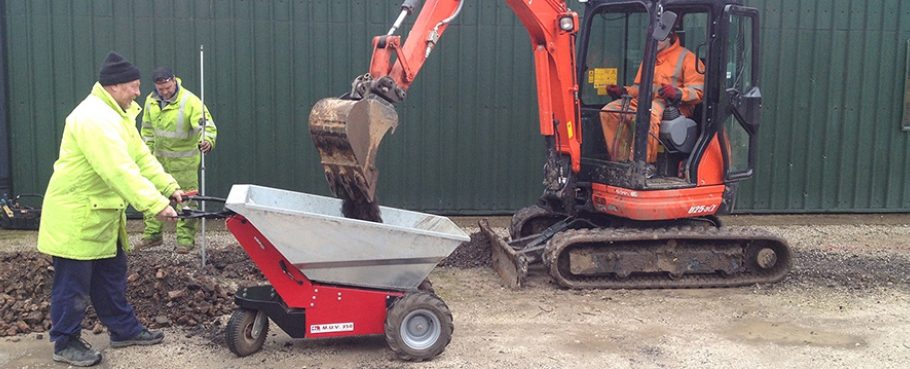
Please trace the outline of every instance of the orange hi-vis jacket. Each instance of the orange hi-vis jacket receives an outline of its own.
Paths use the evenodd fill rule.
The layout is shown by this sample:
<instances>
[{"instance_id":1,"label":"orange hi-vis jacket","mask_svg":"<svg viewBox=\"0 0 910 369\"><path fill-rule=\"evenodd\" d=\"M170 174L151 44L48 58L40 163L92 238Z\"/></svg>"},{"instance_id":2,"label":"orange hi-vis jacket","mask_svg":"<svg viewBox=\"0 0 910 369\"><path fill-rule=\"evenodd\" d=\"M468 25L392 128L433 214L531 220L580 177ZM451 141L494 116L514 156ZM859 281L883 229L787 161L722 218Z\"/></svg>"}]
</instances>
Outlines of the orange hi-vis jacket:
<instances>
[{"instance_id":1,"label":"orange hi-vis jacket","mask_svg":"<svg viewBox=\"0 0 910 369\"><path fill-rule=\"evenodd\" d=\"M696 55L680 45L677 39L668 48L659 52L656 58L654 78L652 90L652 105L647 160L650 164L656 161L659 129L665 107L665 101L657 95L657 91L666 83L682 90L680 112L687 116L691 116L695 106L701 103L704 93L704 75L696 71ZM626 160L631 158L632 131L631 126L624 127L619 113L602 112L601 117L605 140L611 155L612 160ZM640 66L633 86L626 86L627 93L634 98L631 102L630 107L631 111L637 110L637 100L639 96L639 86L641 78L641 66ZM604 110L621 110L622 100L616 100L605 106ZM629 124L635 120L627 117L624 121Z\"/></svg>"},{"instance_id":2,"label":"orange hi-vis jacket","mask_svg":"<svg viewBox=\"0 0 910 369\"><path fill-rule=\"evenodd\" d=\"M656 92L665 84L675 86L682 91L680 110L685 116L691 116L694 106L701 102L704 92L704 75L696 71L696 55L680 45L677 39L666 49L658 53L656 58L654 78L652 92L657 99ZM628 94L638 99L641 76L641 68L640 66L633 86L626 87ZM663 100L659 104L664 107Z\"/></svg>"}]
</instances>

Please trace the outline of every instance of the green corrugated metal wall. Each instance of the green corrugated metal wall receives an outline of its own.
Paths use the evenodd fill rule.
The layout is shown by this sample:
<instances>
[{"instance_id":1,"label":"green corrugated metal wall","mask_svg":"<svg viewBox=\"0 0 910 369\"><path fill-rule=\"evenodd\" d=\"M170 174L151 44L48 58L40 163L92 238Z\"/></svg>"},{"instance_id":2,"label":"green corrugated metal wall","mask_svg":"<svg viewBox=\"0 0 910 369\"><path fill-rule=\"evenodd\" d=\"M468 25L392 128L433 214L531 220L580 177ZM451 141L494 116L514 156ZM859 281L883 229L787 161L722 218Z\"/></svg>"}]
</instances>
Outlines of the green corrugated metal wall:
<instances>
[{"instance_id":1,"label":"green corrugated metal wall","mask_svg":"<svg viewBox=\"0 0 910 369\"><path fill-rule=\"evenodd\" d=\"M761 134L761 156L756 177L745 186L740 204L756 211L907 211L910 207L910 148L907 132L901 132L901 108L903 99L906 40L910 39L910 2L898 0L778 0L748 2L759 7L763 13L764 91L764 128Z\"/></svg>"},{"instance_id":2,"label":"green corrugated metal wall","mask_svg":"<svg viewBox=\"0 0 910 369\"><path fill-rule=\"evenodd\" d=\"M264 0L102 0L92 1L5 0L13 187L19 192L43 192L50 175L66 114L89 92L102 57L111 49L120 51L144 71L143 92L153 89L147 74L157 65L172 65L190 89L199 93L198 45L206 46L206 96L219 128L219 145L207 162L208 193L224 196L232 183L250 183L324 194L327 190L306 126L309 109L318 98L342 94L354 76L366 71L371 36L385 32L396 14L400 1ZM773 0L747 2L763 11L764 116L758 174L743 186L738 204L740 212L903 211L910 209L910 146L901 127L905 41L910 38L910 3L897 0ZM386 139L381 155L380 200L387 205L451 214L504 213L532 202L541 189L542 141L537 132L532 62L527 35L503 1L468 1L460 20L448 31L399 110L402 122L396 134Z\"/></svg>"}]
</instances>

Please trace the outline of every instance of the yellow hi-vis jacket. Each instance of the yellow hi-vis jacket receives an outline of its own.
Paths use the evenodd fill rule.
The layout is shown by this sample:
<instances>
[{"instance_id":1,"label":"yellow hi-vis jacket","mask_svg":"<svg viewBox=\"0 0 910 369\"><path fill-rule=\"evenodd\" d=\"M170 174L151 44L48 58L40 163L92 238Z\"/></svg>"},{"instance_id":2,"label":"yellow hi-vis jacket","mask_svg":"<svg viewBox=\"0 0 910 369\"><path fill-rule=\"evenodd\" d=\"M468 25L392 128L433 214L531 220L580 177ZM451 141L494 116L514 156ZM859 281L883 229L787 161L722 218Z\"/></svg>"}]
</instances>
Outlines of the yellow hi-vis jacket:
<instances>
[{"instance_id":1,"label":"yellow hi-vis jacket","mask_svg":"<svg viewBox=\"0 0 910 369\"><path fill-rule=\"evenodd\" d=\"M169 205L168 197L179 188L175 179L165 172L143 143L135 127L135 119L142 109L134 101L126 111L122 110L113 97L97 82L90 93L66 118L59 154L44 198L38 240L38 250L45 254L72 259L87 260L115 257L119 241L124 250L130 251L126 230L125 209L129 203L138 211L152 215L158 214Z\"/></svg>"},{"instance_id":2,"label":"yellow hi-vis jacket","mask_svg":"<svg viewBox=\"0 0 910 369\"><path fill-rule=\"evenodd\" d=\"M155 156L162 164L167 172L174 176L184 190L198 189L198 178L197 173L201 160L198 145L203 134L205 140L211 144L214 150L217 134L217 129L210 114L197 96L183 87L181 79L176 77L177 91L171 102L162 107L160 103L160 97L155 90L146 97L141 127L142 138ZM203 113L205 126L203 130Z\"/></svg>"}]
</instances>

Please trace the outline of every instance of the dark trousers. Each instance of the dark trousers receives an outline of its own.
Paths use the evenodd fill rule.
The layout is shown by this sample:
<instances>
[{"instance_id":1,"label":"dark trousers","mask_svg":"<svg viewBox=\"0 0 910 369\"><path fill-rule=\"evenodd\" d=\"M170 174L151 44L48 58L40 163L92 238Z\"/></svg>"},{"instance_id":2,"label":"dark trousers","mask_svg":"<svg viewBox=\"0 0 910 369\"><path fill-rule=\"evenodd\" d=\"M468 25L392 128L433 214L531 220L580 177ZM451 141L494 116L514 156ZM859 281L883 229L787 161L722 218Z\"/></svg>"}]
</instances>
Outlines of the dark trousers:
<instances>
[{"instance_id":1,"label":"dark trousers","mask_svg":"<svg viewBox=\"0 0 910 369\"><path fill-rule=\"evenodd\" d=\"M51 321L50 340L55 342L55 353L66 348L71 340L80 338L81 326L89 300L102 323L108 328L112 340L126 340L139 334L143 328L135 315L132 307L126 300L127 259L122 249L118 247L117 255L112 258L92 260L77 260L58 257L53 257L54 271L54 280L51 295Z\"/></svg>"}]
</instances>

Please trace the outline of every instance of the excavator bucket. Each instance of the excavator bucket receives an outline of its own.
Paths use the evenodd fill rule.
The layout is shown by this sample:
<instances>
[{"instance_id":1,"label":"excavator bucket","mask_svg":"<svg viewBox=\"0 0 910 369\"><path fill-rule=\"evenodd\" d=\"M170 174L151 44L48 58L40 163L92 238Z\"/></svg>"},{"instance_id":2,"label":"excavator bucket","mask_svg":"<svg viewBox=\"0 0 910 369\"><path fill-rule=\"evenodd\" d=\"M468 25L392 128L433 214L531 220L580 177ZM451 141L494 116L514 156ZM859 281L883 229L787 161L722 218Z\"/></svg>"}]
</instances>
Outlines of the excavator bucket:
<instances>
[{"instance_id":1,"label":"excavator bucket","mask_svg":"<svg viewBox=\"0 0 910 369\"><path fill-rule=\"evenodd\" d=\"M335 196L344 200L343 211L347 217L380 222L375 196L376 185L379 173L375 166L375 161L379 145L387 131L396 129L399 117L391 104L377 97L368 97L361 100L348 100L336 98L328 98L318 101L312 109L309 118L310 134L319 152L328 184Z\"/></svg>"},{"instance_id":2,"label":"excavator bucket","mask_svg":"<svg viewBox=\"0 0 910 369\"><path fill-rule=\"evenodd\" d=\"M479 223L480 228L490 241L492 254L492 266L505 286L509 288L516 289L521 288L526 278L528 271L528 259L523 255L518 253L510 246L506 243L505 239L495 233L490 227L486 220L481 220Z\"/></svg>"}]
</instances>

